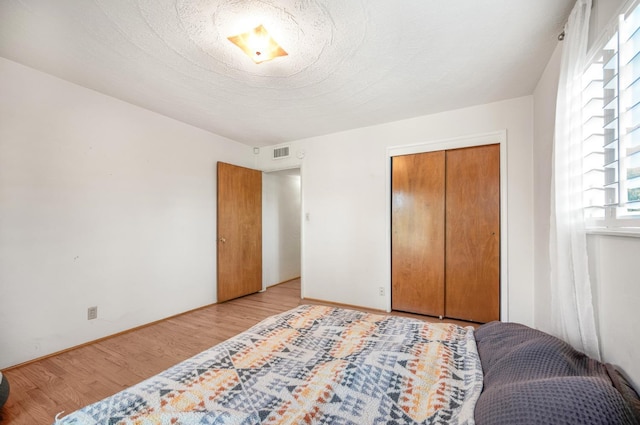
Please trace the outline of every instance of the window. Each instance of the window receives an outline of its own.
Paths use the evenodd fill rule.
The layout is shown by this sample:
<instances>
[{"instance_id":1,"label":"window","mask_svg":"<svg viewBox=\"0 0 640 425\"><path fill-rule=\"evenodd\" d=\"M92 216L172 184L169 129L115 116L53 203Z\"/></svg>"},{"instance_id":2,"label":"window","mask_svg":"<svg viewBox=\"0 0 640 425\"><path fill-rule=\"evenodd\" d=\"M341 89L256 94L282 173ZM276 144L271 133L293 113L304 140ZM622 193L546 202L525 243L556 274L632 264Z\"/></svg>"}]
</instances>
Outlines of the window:
<instances>
[{"instance_id":1,"label":"window","mask_svg":"<svg viewBox=\"0 0 640 425\"><path fill-rule=\"evenodd\" d=\"M584 212L588 227L624 228L640 227L640 8L635 1L629 12L619 16L618 20L597 48L593 58L583 75L583 140Z\"/></svg>"}]
</instances>

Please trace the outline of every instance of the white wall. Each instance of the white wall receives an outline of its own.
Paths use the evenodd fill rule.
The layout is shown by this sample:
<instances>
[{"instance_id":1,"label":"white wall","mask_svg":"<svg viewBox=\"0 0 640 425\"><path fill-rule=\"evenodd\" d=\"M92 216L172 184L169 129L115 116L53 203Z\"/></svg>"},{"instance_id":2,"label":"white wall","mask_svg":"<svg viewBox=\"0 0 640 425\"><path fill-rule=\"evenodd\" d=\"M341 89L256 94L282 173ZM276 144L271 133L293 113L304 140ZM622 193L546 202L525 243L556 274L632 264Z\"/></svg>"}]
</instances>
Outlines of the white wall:
<instances>
[{"instance_id":1,"label":"white wall","mask_svg":"<svg viewBox=\"0 0 640 425\"><path fill-rule=\"evenodd\" d=\"M621 11L630 0L593 0L589 26L589 40L588 44L591 48L595 42L597 42L602 33L607 30L614 16Z\"/></svg>"},{"instance_id":2,"label":"white wall","mask_svg":"<svg viewBox=\"0 0 640 425\"><path fill-rule=\"evenodd\" d=\"M301 212L300 171L297 169L263 173L263 224L262 228L263 236L263 288L296 278L300 277L301 259L300 245L301 239Z\"/></svg>"},{"instance_id":3,"label":"white wall","mask_svg":"<svg viewBox=\"0 0 640 425\"><path fill-rule=\"evenodd\" d=\"M0 58L0 368L9 366L207 304L215 302L215 274L216 160L252 167L255 158L248 147ZM88 306L98 306L99 319L87 322Z\"/></svg>"},{"instance_id":4,"label":"white wall","mask_svg":"<svg viewBox=\"0 0 640 425\"><path fill-rule=\"evenodd\" d=\"M594 299L597 323L600 339L600 347L603 361L615 364L623 370L636 389L640 390L640 337L640 316L637 311L640 304L640 275L638 271L638 261L640 257L640 237L635 238L618 236L588 235L588 246L591 265L591 276L594 283Z\"/></svg>"},{"instance_id":5,"label":"white wall","mask_svg":"<svg viewBox=\"0 0 640 425\"><path fill-rule=\"evenodd\" d=\"M550 197L552 165L552 155L555 125L556 99L558 84L562 46L559 42L534 92L534 218L535 230L534 234L535 294L535 326L539 329L551 331L551 311L550 307L551 299L549 245L550 219Z\"/></svg>"},{"instance_id":6,"label":"white wall","mask_svg":"<svg viewBox=\"0 0 640 425\"><path fill-rule=\"evenodd\" d=\"M387 179L389 163L388 148L498 131L507 129L508 216L508 242L509 320L533 324L533 205L532 180L533 97L524 97L505 101L298 141L292 144L293 159L277 164L282 167L302 164L302 184L303 212L310 215L303 223L302 271L303 295L307 297L383 310L387 308L390 286L390 274ZM276 166L269 160L270 150L263 148L260 155L260 168L265 169ZM386 296L377 295L379 286L385 287ZM295 156L305 156L301 161Z\"/></svg>"}]
</instances>

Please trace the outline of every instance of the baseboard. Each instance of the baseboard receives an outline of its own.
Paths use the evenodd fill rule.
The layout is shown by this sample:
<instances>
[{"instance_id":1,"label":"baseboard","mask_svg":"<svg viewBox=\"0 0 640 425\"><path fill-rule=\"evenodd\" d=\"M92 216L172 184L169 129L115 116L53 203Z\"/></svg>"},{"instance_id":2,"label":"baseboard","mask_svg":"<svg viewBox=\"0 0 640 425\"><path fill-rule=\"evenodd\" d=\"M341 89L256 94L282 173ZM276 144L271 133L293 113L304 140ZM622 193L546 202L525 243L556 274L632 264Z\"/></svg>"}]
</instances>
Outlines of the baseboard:
<instances>
[{"instance_id":1,"label":"baseboard","mask_svg":"<svg viewBox=\"0 0 640 425\"><path fill-rule=\"evenodd\" d=\"M94 344L119 336L139 330L169 320L194 312L210 307L217 303L213 303L177 314L129 329L113 334L93 340L52 353L5 368L3 371L9 371L47 359L53 357L90 345Z\"/></svg>"}]
</instances>

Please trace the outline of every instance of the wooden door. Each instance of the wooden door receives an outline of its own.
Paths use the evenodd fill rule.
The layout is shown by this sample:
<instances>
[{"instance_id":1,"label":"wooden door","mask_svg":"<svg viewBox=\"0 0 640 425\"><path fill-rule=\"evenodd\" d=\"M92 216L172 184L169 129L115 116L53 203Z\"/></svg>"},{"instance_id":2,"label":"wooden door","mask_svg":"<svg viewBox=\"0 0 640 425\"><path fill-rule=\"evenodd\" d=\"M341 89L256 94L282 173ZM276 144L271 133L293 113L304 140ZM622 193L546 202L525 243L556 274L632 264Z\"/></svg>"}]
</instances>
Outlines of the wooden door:
<instances>
[{"instance_id":1,"label":"wooden door","mask_svg":"<svg viewBox=\"0 0 640 425\"><path fill-rule=\"evenodd\" d=\"M499 144L446 151L446 317L485 323L494 320L499 320L500 256L500 151Z\"/></svg>"},{"instance_id":2,"label":"wooden door","mask_svg":"<svg viewBox=\"0 0 640 425\"><path fill-rule=\"evenodd\" d=\"M428 315L441 316L445 314L444 308L445 272L444 266L445 240L445 153L442 151L392 157L392 309Z\"/></svg>"},{"instance_id":3,"label":"wooden door","mask_svg":"<svg viewBox=\"0 0 640 425\"><path fill-rule=\"evenodd\" d=\"M221 302L260 291L262 287L262 172L225 163L218 162L217 171L217 301Z\"/></svg>"}]
</instances>

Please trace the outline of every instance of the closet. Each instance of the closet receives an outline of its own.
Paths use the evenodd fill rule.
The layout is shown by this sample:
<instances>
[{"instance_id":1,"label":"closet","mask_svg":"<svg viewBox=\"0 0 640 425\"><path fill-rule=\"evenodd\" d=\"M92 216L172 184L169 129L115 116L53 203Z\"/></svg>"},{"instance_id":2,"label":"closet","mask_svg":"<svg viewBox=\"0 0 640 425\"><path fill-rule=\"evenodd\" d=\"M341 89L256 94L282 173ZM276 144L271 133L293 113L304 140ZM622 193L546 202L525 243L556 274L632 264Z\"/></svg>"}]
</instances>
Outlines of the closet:
<instances>
[{"instance_id":1,"label":"closet","mask_svg":"<svg viewBox=\"0 0 640 425\"><path fill-rule=\"evenodd\" d=\"M459 319L484 323L499 319L500 303L500 144L470 147L392 157L392 238L392 309L426 315Z\"/></svg>"}]
</instances>

